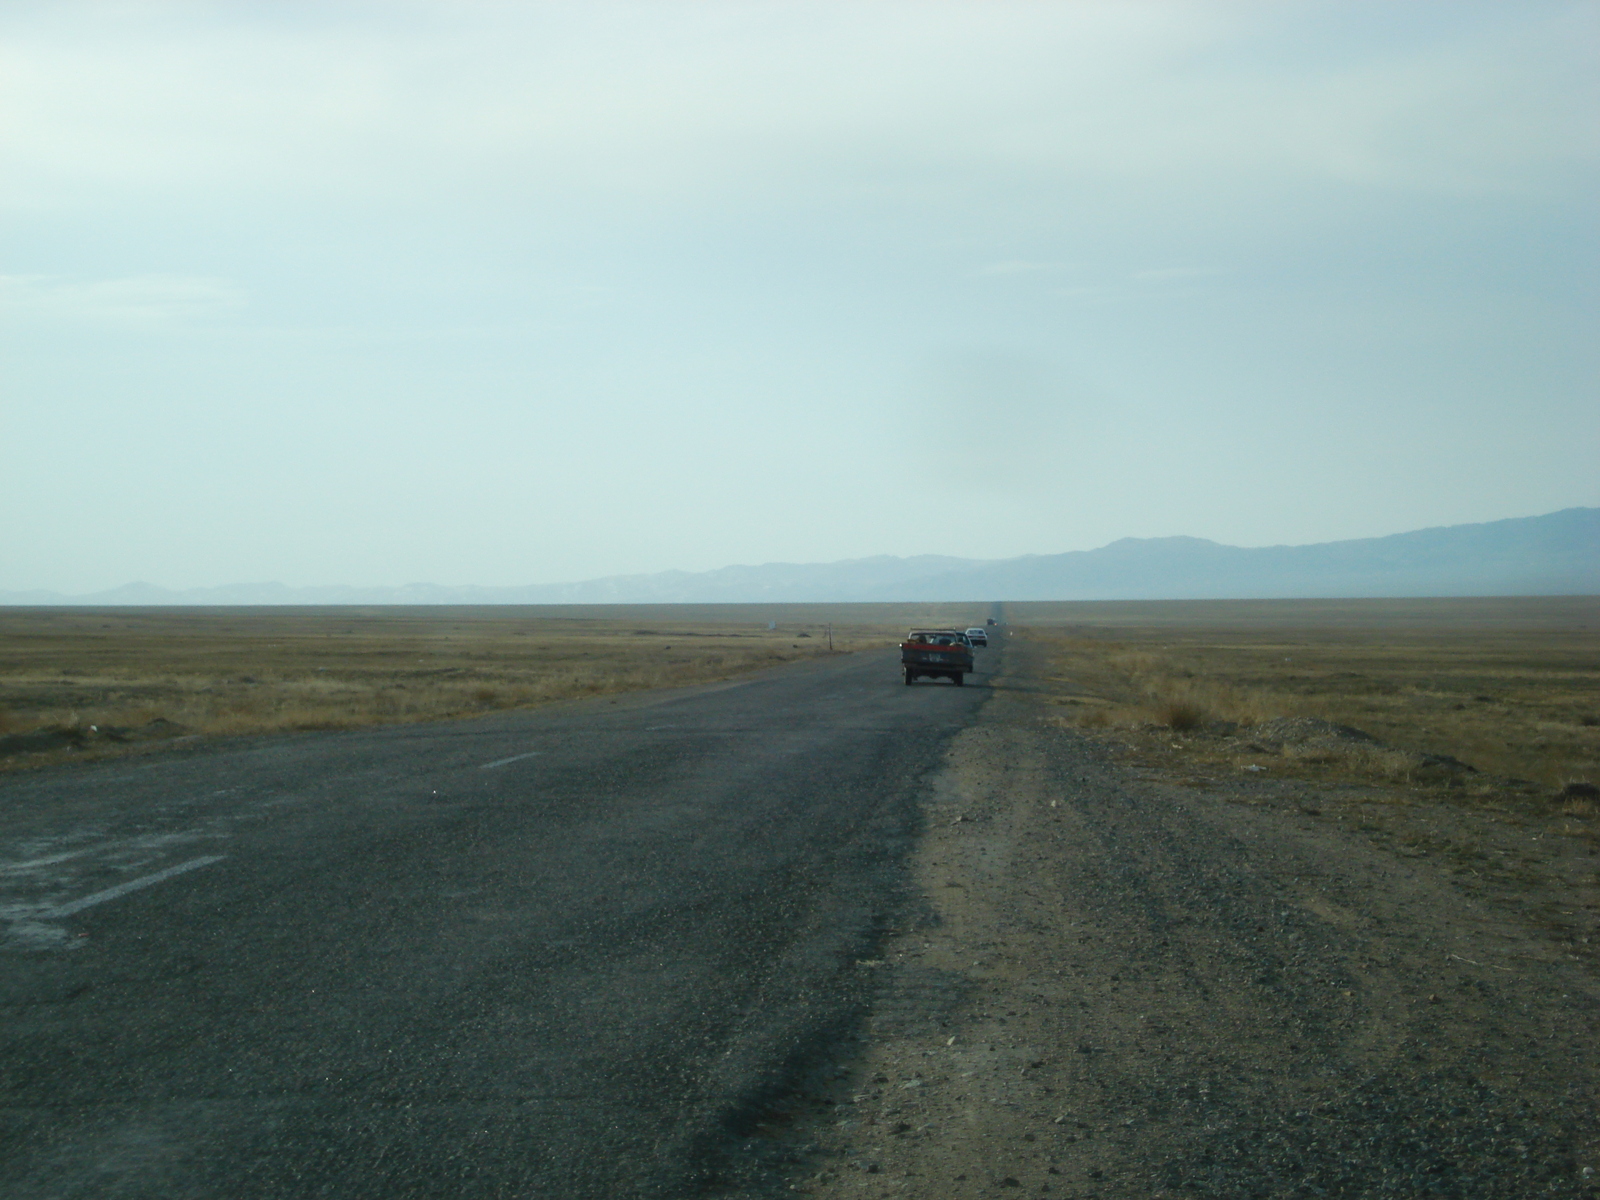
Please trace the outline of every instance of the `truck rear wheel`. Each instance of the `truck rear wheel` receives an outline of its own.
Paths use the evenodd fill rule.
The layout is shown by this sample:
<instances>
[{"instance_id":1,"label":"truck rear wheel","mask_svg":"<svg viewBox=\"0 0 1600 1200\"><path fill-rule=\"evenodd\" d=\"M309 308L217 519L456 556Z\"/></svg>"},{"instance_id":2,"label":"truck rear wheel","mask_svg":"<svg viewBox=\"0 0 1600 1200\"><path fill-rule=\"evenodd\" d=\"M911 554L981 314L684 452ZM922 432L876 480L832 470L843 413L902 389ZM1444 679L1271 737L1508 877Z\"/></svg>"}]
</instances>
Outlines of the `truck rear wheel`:
<instances>
[{"instance_id":1,"label":"truck rear wheel","mask_svg":"<svg viewBox=\"0 0 1600 1200\"><path fill-rule=\"evenodd\" d=\"M960 673L956 673L953 677L956 686L964 686L965 678L964 674Z\"/></svg>"}]
</instances>

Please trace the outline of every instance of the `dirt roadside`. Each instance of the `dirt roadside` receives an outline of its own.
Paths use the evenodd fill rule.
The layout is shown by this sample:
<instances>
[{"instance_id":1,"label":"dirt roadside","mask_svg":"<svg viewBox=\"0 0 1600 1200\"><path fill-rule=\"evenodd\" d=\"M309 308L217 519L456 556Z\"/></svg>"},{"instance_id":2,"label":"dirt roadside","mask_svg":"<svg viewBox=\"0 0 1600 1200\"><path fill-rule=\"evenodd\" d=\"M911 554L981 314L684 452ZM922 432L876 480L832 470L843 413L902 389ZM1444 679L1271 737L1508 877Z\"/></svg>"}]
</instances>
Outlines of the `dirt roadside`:
<instances>
[{"instance_id":1,"label":"dirt roadside","mask_svg":"<svg viewBox=\"0 0 1600 1200\"><path fill-rule=\"evenodd\" d=\"M871 1025L859 1058L818 1075L760 1135L793 1148L806 1167L789 1189L819 1196L899 1196L939 1200L1028 1193L1081 1198L1408 1197L1600 1196L1600 982L1595 861L1581 844L1489 848L1493 853L1537 856L1541 871L1473 873L1350 820L1348 801L1299 782L1251 780L1202 790L1119 759L1115 748L1062 728L1015 683L1027 659L1003 675L981 721L957 739L930 796L914 869L921 898L876 961L857 965L874 980ZM1467 813L1444 807L1411 816L1443 843L1484 837ZM1540 918L1557 905L1565 928Z\"/></svg>"}]
</instances>

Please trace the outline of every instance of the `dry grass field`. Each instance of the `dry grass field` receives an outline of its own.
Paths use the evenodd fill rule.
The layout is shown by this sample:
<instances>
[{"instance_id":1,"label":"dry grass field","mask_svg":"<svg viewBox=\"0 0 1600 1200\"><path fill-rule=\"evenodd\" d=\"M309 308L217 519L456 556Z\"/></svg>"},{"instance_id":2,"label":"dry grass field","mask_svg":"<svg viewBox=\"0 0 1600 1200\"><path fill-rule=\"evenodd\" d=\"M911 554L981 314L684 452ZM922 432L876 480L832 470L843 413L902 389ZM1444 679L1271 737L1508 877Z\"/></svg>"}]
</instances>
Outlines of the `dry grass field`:
<instances>
[{"instance_id":1,"label":"dry grass field","mask_svg":"<svg viewBox=\"0 0 1600 1200\"><path fill-rule=\"evenodd\" d=\"M1575 816L1593 815L1596 806L1585 785L1600 783L1600 600L1591 597L1469 600L1216 602L1007 606L1045 658L1036 670L1066 723L1132 740L1147 752L1173 752L1198 768L1266 771L1328 781L1366 781L1485 794L1530 787L1542 793L1562 793Z\"/></svg>"},{"instance_id":2,"label":"dry grass field","mask_svg":"<svg viewBox=\"0 0 1600 1200\"><path fill-rule=\"evenodd\" d=\"M1483 600L1035 603L1005 606L1032 658L1025 675L1069 724L1205 770L1259 770L1313 779L1364 781L1474 793L1526 786L1545 793L1600 781L1600 602L1593 598ZM835 653L891 644L910 624L981 624L988 605L725 605L506 608L0 609L0 750L0 766L119 751L167 737L320 729L450 718L589 696L714 681L829 652L829 624ZM1581 817L1596 807L1580 786L1564 801ZM1313 722L1363 731L1370 741Z\"/></svg>"},{"instance_id":3,"label":"dry grass field","mask_svg":"<svg viewBox=\"0 0 1600 1200\"><path fill-rule=\"evenodd\" d=\"M1525 599L1006 606L1019 631L1007 671L1060 723L1095 738L1143 779L1195 790L1244 806L1283 806L1332 828L1359 834L1402 859L1436 864L1468 895L1541 930L1556 961L1590 961L1600 892L1600 598Z\"/></svg>"},{"instance_id":4,"label":"dry grass field","mask_svg":"<svg viewBox=\"0 0 1600 1200\"><path fill-rule=\"evenodd\" d=\"M890 643L910 623L937 619L973 621L972 606L751 606L477 607L125 609L0 608L0 768L127 752L151 742L179 737L345 728L371 724L445 719L582 697L715 681L787 662L829 654L829 624L835 654Z\"/></svg>"}]
</instances>

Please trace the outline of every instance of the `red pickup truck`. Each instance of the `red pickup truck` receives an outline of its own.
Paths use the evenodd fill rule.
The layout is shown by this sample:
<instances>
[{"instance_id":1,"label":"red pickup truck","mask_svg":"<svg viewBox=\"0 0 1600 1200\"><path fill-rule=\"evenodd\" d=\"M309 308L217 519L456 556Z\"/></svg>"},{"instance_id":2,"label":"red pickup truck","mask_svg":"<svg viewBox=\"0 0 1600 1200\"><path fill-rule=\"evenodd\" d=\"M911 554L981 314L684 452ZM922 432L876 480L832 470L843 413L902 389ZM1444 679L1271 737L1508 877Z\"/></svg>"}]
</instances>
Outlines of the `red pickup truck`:
<instances>
[{"instance_id":1,"label":"red pickup truck","mask_svg":"<svg viewBox=\"0 0 1600 1200\"><path fill-rule=\"evenodd\" d=\"M905 685L909 686L919 677L949 677L959 686L964 685L964 676L974 668L974 657L972 644L960 630L912 630L901 646Z\"/></svg>"}]
</instances>

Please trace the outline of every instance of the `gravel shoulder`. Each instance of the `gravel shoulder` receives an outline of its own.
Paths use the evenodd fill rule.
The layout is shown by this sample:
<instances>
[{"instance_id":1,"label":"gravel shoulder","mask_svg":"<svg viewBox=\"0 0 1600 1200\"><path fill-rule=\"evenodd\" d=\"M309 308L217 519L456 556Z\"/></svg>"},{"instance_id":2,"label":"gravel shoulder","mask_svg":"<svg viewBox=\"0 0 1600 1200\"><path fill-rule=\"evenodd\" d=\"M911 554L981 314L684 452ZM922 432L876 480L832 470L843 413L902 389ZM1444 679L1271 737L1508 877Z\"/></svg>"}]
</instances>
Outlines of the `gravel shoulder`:
<instances>
[{"instance_id":1,"label":"gravel shoulder","mask_svg":"<svg viewBox=\"0 0 1600 1200\"><path fill-rule=\"evenodd\" d=\"M1064 728L1030 697L1026 646L1013 645L980 720L957 737L923 801L923 830L912 863L918 893L876 958L857 965L871 980L871 1009L859 1055L820 1069L752 1135L799 1150L808 1165L785 1186L812 1195L949 1198L1029 1193L1108 1200L1126 1197L1600 1196L1600 976L1592 943L1597 905L1595 862L1581 846L1515 844L1515 830L1487 830L1447 804L1406 816L1426 840L1354 818L1352 801L1299 782L1247 780L1198 788ZM1427 846L1480 845L1502 868L1476 870Z\"/></svg>"}]
</instances>

